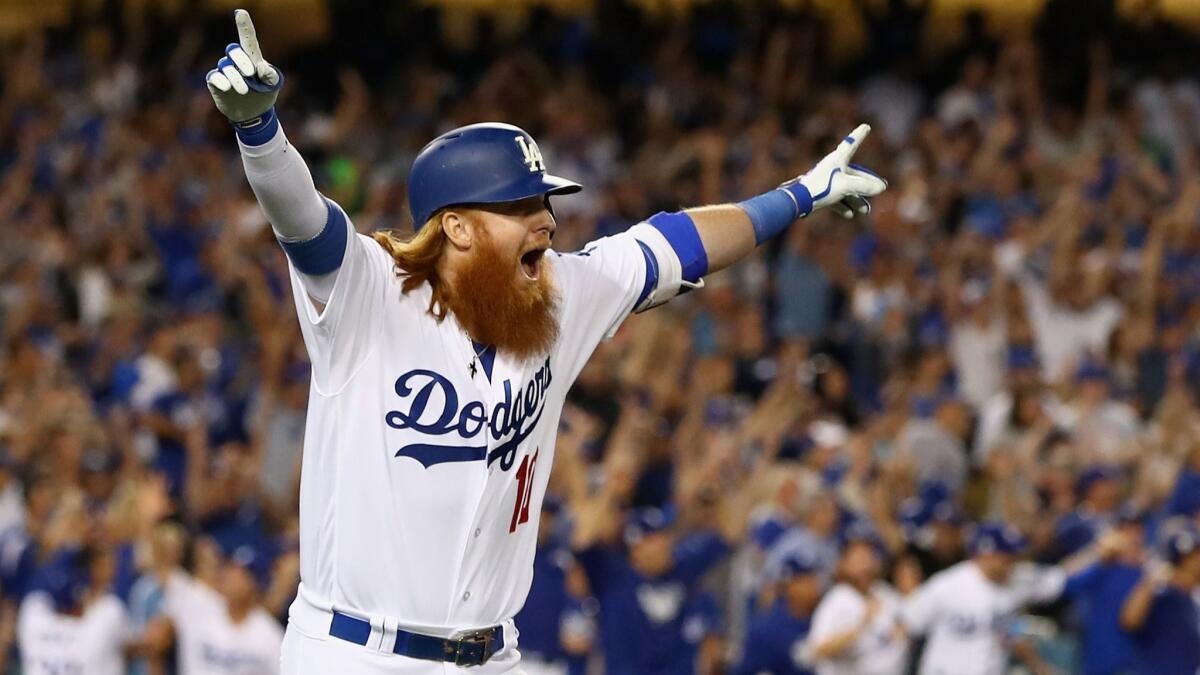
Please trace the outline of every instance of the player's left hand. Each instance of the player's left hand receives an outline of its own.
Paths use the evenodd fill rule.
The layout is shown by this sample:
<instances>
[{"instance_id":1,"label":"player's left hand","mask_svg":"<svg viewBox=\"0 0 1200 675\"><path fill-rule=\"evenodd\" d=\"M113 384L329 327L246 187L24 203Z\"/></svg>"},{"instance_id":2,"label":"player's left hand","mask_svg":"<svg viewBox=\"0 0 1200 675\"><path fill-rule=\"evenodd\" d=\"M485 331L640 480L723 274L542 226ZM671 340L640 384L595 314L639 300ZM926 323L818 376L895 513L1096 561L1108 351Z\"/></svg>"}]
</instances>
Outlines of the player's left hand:
<instances>
[{"instance_id":1,"label":"player's left hand","mask_svg":"<svg viewBox=\"0 0 1200 675\"><path fill-rule=\"evenodd\" d=\"M881 193L889 186L886 180L862 166L850 163L855 153L872 130L868 124L861 124L843 140L835 150L824 158L810 171L784 185L797 182L808 190L813 200L813 212L830 206L836 213L846 218L851 218L856 214L870 213L870 204L867 198Z\"/></svg>"},{"instance_id":2,"label":"player's left hand","mask_svg":"<svg viewBox=\"0 0 1200 675\"><path fill-rule=\"evenodd\" d=\"M239 43L226 46L226 54L206 76L208 88L218 109L235 124L258 118L266 113L274 106L284 80L282 72L264 59L249 13L239 8L235 13L235 21L239 35Z\"/></svg>"}]
</instances>

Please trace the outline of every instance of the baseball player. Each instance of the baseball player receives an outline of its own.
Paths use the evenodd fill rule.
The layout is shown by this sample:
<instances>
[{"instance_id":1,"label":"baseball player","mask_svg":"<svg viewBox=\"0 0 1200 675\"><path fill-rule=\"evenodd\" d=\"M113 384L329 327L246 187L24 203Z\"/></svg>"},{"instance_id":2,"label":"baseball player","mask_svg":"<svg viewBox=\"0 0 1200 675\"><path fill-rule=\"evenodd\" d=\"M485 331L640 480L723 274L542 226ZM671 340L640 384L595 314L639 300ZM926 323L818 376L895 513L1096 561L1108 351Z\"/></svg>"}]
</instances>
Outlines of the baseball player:
<instances>
[{"instance_id":1,"label":"baseball player","mask_svg":"<svg viewBox=\"0 0 1200 675\"><path fill-rule=\"evenodd\" d=\"M1018 555L1026 549L1027 541L1015 527L995 522L983 522L972 534L968 547L970 558L933 576L905 600L900 619L910 633L927 635L927 639L919 670L920 675L999 675L1006 672L1010 650L1015 650L1035 668L1043 665L1032 650L1017 649L1022 638L1019 614L1027 605L1052 601L1062 593L1069 571L1077 571L1094 561L1094 549L1082 552L1059 566L1050 567L1018 562Z\"/></svg>"},{"instance_id":2,"label":"baseball player","mask_svg":"<svg viewBox=\"0 0 1200 675\"><path fill-rule=\"evenodd\" d=\"M342 208L316 192L309 171L280 126L274 105L285 76L264 59L248 13L235 12L240 44L232 44L206 79L217 108L234 124L248 180L287 256L294 299L312 369L300 495L301 584L291 609L282 658L284 673L444 673L467 667L478 673L509 672L520 661L512 618L522 606L531 581L539 511L554 454L555 436L565 395L594 348L630 314L664 303L684 288L700 287L703 277L731 264L815 210L827 207L847 216L870 209L865 199L886 189L886 181L848 163L871 129L861 125L807 174L746 202L655 215L625 232L596 241L573 255L550 250L556 225L549 197L579 192L581 185L550 174L534 138L514 125L491 123L469 125L438 136L416 156L409 176L408 194L416 235L358 235Z\"/></svg>"}]
</instances>

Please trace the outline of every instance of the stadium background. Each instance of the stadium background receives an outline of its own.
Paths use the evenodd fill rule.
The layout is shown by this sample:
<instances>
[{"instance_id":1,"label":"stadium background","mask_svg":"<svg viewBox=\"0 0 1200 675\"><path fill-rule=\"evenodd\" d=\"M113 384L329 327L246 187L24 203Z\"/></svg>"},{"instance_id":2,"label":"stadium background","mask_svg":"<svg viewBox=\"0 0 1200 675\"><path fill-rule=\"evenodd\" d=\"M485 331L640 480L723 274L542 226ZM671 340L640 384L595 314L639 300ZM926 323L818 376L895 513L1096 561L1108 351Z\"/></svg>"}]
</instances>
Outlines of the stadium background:
<instances>
[{"instance_id":1,"label":"stadium background","mask_svg":"<svg viewBox=\"0 0 1200 675\"><path fill-rule=\"evenodd\" d=\"M1058 562L1133 509L1145 518L1150 556L1160 522L1200 515L1200 452L1195 394L1200 368L1200 183L1196 183L1200 88L1195 80L1200 4L1183 0L943 2L654 2L330 2L248 2L268 54L288 75L280 118L314 168L319 188L345 206L360 229L409 228L403 182L415 150L442 129L497 118L529 128L554 171L586 185L582 195L556 200L560 251L623 228L661 209L747 198L805 169L860 118L876 126L859 160L892 180L870 217L850 223L820 214L697 292L633 320L596 354L572 393L552 485L557 500L542 561L567 545L563 524L608 498L602 521L616 540L631 508L672 506L682 533L733 516L748 524L743 542L696 589L698 671L737 661L745 627L766 590L771 547L796 534L833 559L851 532L869 531L888 555L900 591L963 557L961 535L984 517L1020 526L1039 562ZM209 102L202 75L232 34L231 3L0 1L0 234L0 645L15 673L15 609L57 553L83 545L112 557L96 583L125 602L133 634L156 612L160 574L183 561L193 575L216 586L221 557L246 546L256 552L262 601L281 618L295 586L296 484L308 375L280 252L243 179L232 133ZM1031 635L1063 673L1077 670L1085 607L1069 599L1042 609ZM579 597L562 616L599 662L607 623L578 574L540 575ZM171 671L170 655L137 664L139 672Z\"/></svg>"}]
</instances>

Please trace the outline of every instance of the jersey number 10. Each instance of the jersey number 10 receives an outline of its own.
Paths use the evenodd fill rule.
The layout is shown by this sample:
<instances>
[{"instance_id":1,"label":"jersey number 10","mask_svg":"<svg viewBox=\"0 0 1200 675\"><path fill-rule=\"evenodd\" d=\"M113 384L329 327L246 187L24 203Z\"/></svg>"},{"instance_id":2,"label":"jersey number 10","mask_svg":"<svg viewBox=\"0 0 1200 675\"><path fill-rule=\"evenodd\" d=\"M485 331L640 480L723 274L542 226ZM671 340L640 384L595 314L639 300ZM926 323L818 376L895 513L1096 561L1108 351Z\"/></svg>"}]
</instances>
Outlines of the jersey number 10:
<instances>
[{"instance_id":1,"label":"jersey number 10","mask_svg":"<svg viewBox=\"0 0 1200 675\"><path fill-rule=\"evenodd\" d=\"M525 523L529 520L529 509L533 484L533 479L540 447L532 456L528 455L524 456L517 472L517 496L511 521L509 532L513 534L518 525Z\"/></svg>"}]
</instances>

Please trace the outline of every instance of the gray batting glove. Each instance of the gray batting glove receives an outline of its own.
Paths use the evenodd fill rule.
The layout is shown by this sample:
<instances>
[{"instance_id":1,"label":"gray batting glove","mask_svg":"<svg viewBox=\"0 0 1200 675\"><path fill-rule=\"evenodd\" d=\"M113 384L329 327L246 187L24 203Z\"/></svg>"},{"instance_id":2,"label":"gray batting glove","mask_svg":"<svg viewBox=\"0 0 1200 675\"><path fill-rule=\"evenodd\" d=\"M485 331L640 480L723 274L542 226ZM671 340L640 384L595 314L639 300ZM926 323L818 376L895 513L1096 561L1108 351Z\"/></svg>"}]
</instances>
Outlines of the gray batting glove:
<instances>
[{"instance_id":1,"label":"gray batting glove","mask_svg":"<svg viewBox=\"0 0 1200 675\"><path fill-rule=\"evenodd\" d=\"M217 67L207 73L206 82L217 108L234 124L257 120L268 114L274 106L284 80L283 73L263 58L254 27L248 12L242 9L236 9L235 16L239 37L239 44L230 44L226 47L225 56L218 61Z\"/></svg>"}]
</instances>

